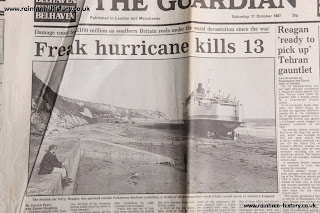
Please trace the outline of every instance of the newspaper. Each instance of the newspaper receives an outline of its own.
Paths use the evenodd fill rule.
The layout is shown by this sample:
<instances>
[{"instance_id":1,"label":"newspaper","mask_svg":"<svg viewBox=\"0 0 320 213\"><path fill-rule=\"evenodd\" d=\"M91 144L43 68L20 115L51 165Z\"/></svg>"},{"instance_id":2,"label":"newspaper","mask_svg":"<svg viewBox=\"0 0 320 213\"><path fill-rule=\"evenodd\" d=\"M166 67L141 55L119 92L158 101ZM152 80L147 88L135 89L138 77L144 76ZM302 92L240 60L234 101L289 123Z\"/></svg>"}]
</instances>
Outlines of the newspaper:
<instances>
[{"instance_id":1,"label":"newspaper","mask_svg":"<svg viewBox=\"0 0 320 213\"><path fill-rule=\"evenodd\" d=\"M159 0L155 1L137 0L46 0L24 1L13 0L0 2L4 12L1 39L5 41L3 58L0 62L0 108L1 167L0 180L0 212L51 213L57 212L86 213L184 212L193 213L225 212L232 213L257 212L319 212L320 189L319 67L319 41L320 1L274 0Z\"/></svg>"}]
</instances>

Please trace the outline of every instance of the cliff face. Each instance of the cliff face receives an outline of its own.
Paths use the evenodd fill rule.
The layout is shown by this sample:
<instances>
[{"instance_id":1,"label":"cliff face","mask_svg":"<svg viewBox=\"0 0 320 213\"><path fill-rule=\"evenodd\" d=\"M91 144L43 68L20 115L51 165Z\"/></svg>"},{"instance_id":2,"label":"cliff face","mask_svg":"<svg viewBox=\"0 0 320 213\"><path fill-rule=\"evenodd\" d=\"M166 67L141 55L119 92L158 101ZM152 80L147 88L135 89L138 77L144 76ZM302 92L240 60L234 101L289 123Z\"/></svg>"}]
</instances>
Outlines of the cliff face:
<instances>
[{"instance_id":1,"label":"cliff face","mask_svg":"<svg viewBox=\"0 0 320 213\"><path fill-rule=\"evenodd\" d=\"M47 134L56 133L65 130L71 129L78 126L89 124L108 122L132 122L136 120L165 120L167 119L164 113L157 111L130 109L114 106L106 104L96 103L68 98L66 97L60 96L55 93L33 74L32 110L31 123L31 133L39 135L43 135L44 131ZM50 124L48 127L47 125L50 118ZM38 98L42 96L44 98Z\"/></svg>"},{"instance_id":2,"label":"cliff face","mask_svg":"<svg viewBox=\"0 0 320 213\"><path fill-rule=\"evenodd\" d=\"M58 96L50 120L50 124L47 130L49 134L62 131L67 129L71 129L78 126L89 124L108 122L132 122L139 119L148 120L167 120L165 114L155 111L142 110L128 109L105 104L95 103L67 98L66 97Z\"/></svg>"},{"instance_id":3,"label":"cliff face","mask_svg":"<svg viewBox=\"0 0 320 213\"><path fill-rule=\"evenodd\" d=\"M31 134L44 137L43 136L44 132L46 131L47 125L49 121L57 96L58 95L49 88L51 87L46 86L33 72L32 77L32 94L31 117Z\"/></svg>"}]
</instances>

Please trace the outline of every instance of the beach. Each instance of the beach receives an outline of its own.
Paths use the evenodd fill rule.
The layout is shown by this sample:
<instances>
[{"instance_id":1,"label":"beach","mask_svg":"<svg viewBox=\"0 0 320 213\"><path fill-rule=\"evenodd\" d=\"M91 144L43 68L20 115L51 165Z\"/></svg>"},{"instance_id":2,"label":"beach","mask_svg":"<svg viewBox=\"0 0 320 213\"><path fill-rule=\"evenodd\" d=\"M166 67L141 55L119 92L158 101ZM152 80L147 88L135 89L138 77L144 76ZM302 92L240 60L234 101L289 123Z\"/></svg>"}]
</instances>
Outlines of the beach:
<instances>
[{"instance_id":1,"label":"beach","mask_svg":"<svg viewBox=\"0 0 320 213\"><path fill-rule=\"evenodd\" d=\"M236 192L278 192L276 158L276 140L254 136L249 134L241 134L238 140L203 138L184 135L181 129L150 128L136 124L123 123L123 124L106 123L82 126L66 132L63 134L75 136L81 131L81 148L84 153L81 157L73 194L110 194L169 193L173 194L177 193ZM168 158L174 160L174 166L167 163L157 163L136 158L139 154L139 150ZM188 149L188 171L185 172L184 153ZM92 141L92 138L99 138L98 142ZM120 146L116 148L111 144L116 144ZM109 143L104 145L104 141Z\"/></svg>"}]
</instances>

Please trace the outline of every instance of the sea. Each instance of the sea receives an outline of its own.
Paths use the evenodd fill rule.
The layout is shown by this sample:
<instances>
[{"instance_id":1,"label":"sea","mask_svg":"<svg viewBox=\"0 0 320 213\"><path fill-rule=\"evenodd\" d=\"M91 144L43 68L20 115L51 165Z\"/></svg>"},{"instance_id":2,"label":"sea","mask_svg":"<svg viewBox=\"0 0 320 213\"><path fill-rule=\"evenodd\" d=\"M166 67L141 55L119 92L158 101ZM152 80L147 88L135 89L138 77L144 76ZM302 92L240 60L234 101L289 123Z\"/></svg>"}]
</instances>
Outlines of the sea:
<instances>
[{"instance_id":1,"label":"sea","mask_svg":"<svg viewBox=\"0 0 320 213\"><path fill-rule=\"evenodd\" d=\"M242 124L234 131L237 133L254 136L267 139L276 139L276 120L274 119L247 119L243 121L246 122Z\"/></svg>"}]
</instances>

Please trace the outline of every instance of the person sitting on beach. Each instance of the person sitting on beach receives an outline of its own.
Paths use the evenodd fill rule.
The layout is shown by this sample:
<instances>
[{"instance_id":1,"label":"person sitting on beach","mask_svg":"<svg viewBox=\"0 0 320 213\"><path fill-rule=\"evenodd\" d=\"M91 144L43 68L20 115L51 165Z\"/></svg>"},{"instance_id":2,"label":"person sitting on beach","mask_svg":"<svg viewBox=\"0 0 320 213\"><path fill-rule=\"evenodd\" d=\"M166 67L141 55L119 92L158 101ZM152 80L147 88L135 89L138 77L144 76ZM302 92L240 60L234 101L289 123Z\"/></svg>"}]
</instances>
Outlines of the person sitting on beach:
<instances>
[{"instance_id":1,"label":"person sitting on beach","mask_svg":"<svg viewBox=\"0 0 320 213\"><path fill-rule=\"evenodd\" d=\"M67 167L65 166L57 159L56 154L57 146L55 145L50 145L48 150L46 154L44 156L40 164L40 168L38 174L41 175L55 173L61 173L63 184L63 185L68 186L73 180L69 178L68 179L68 174Z\"/></svg>"}]
</instances>

